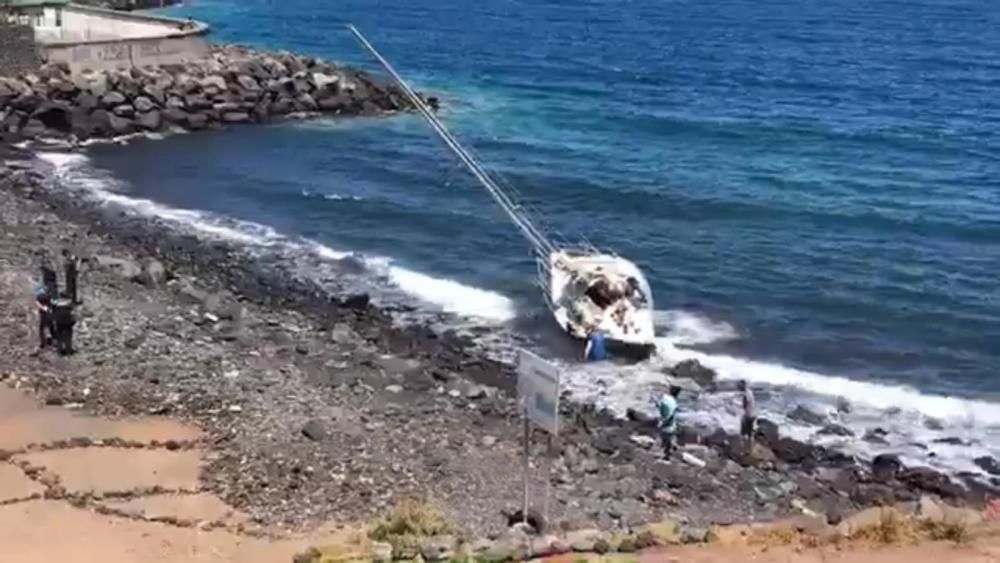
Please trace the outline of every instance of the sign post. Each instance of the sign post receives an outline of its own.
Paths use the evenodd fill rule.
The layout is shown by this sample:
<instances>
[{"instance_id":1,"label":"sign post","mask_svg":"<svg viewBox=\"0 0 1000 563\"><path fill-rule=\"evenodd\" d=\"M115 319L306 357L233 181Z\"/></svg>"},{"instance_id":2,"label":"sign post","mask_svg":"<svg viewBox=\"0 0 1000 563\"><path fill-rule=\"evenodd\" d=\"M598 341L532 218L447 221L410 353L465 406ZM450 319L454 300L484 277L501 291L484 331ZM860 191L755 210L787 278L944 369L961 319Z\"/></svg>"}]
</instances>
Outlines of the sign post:
<instances>
[{"instance_id":1,"label":"sign post","mask_svg":"<svg viewBox=\"0 0 1000 563\"><path fill-rule=\"evenodd\" d=\"M524 417L523 503L522 516L527 521L529 498L529 488L528 475L530 467L531 423L548 433L548 458L546 466L546 489L543 507L543 519L547 520L551 485L551 462L553 437L558 434L558 424L560 389L560 374L558 368L538 355L524 349L518 349L518 393Z\"/></svg>"}]
</instances>

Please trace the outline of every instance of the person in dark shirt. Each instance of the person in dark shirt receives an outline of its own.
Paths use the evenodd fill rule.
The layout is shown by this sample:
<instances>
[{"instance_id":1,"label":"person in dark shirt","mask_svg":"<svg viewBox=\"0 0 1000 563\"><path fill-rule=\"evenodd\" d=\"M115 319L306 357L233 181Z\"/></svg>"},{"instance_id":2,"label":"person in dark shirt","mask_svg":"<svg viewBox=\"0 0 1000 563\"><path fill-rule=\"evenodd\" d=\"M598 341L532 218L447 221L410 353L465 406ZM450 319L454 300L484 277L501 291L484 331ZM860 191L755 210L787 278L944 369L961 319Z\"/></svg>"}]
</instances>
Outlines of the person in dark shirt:
<instances>
[{"instance_id":1,"label":"person in dark shirt","mask_svg":"<svg viewBox=\"0 0 1000 563\"><path fill-rule=\"evenodd\" d=\"M58 295L58 287L57 276L48 259L47 256L43 255L41 260L40 267L41 281L44 286L50 300L54 298Z\"/></svg>"},{"instance_id":2,"label":"person in dark shirt","mask_svg":"<svg viewBox=\"0 0 1000 563\"><path fill-rule=\"evenodd\" d=\"M45 285L43 284L36 289L35 296L36 307L38 311L39 319L38 326L39 348L43 348L47 345L52 334L51 309L51 298Z\"/></svg>"},{"instance_id":3,"label":"person in dark shirt","mask_svg":"<svg viewBox=\"0 0 1000 563\"><path fill-rule=\"evenodd\" d=\"M753 393L745 380L741 380L738 384L738 389L741 394L742 409L743 413L740 426L740 434L743 439L746 446L752 448L753 446L754 433L757 417L757 408L755 398Z\"/></svg>"},{"instance_id":4,"label":"person in dark shirt","mask_svg":"<svg viewBox=\"0 0 1000 563\"><path fill-rule=\"evenodd\" d=\"M79 302L77 291L77 283L79 271L79 259L68 250L63 248L62 252L65 281L66 294L73 304L78 304Z\"/></svg>"},{"instance_id":5,"label":"person in dark shirt","mask_svg":"<svg viewBox=\"0 0 1000 563\"><path fill-rule=\"evenodd\" d=\"M56 348L60 355L67 355L73 353L72 339L75 322L73 314L73 304L67 293L62 293L59 298L53 301L52 306L52 323Z\"/></svg>"}]
</instances>

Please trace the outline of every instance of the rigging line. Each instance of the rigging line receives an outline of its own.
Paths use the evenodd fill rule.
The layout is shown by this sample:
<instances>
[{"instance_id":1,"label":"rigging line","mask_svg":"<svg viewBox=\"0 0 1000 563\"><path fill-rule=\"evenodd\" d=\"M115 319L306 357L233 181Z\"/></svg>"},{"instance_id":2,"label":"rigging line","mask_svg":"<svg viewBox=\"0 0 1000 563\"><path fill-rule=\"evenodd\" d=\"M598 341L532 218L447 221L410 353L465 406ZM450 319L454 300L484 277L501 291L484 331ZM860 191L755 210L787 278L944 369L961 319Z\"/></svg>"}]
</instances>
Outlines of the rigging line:
<instances>
[{"instance_id":1,"label":"rigging line","mask_svg":"<svg viewBox=\"0 0 1000 563\"><path fill-rule=\"evenodd\" d=\"M526 218L517 212L516 205L508 198L479 164L437 119L423 101L391 66L353 25L348 24L348 28L358 40L380 63L399 85L413 104L447 145L469 169L473 174L487 189L500 206L510 217L539 254L546 256L553 252L554 247Z\"/></svg>"}]
</instances>

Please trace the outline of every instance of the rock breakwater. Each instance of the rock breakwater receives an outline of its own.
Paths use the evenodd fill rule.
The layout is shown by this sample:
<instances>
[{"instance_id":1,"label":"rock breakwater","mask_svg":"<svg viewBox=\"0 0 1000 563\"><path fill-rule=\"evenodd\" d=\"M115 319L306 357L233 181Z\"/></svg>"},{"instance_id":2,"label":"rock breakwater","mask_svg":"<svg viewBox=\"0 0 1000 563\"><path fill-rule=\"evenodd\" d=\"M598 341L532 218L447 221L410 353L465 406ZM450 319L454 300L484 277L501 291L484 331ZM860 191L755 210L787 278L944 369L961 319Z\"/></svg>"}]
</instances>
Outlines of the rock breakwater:
<instances>
[{"instance_id":1,"label":"rock breakwater","mask_svg":"<svg viewBox=\"0 0 1000 563\"><path fill-rule=\"evenodd\" d=\"M48 136L72 136L78 139L114 137L133 133L214 128L230 123L263 122L276 118L303 116L320 113L345 116L385 114L409 109L410 104L401 90L364 72L311 57L282 52L269 53L238 46L215 46L207 59L192 63L73 74L59 65L46 65L38 72L0 79L0 141L13 141Z\"/></svg>"}]
</instances>

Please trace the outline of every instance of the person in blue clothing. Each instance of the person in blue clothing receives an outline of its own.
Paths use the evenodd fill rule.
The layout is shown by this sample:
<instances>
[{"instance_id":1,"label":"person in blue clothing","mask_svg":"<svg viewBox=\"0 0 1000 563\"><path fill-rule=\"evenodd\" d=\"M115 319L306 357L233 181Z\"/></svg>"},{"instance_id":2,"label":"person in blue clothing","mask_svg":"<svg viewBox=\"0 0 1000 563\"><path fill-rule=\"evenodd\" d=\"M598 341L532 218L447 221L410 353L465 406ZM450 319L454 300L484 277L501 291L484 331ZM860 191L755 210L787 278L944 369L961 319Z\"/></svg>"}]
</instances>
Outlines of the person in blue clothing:
<instances>
[{"instance_id":1,"label":"person in blue clothing","mask_svg":"<svg viewBox=\"0 0 1000 563\"><path fill-rule=\"evenodd\" d=\"M601 331L594 329L589 334L584 353L584 357L585 361L602 361L608 358L604 335Z\"/></svg>"},{"instance_id":2,"label":"person in blue clothing","mask_svg":"<svg viewBox=\"0 0 1000 563\"><path fill-rule=\"evenodd\" d=\"M668 393L663 394L656 403L659 416L658 427L660 434L664 457L664 459L669 460L676 446L677 423L676 418L678 407L678 399L681 389L679 386L670 386Z\"/></svg>"}]
</instances>

